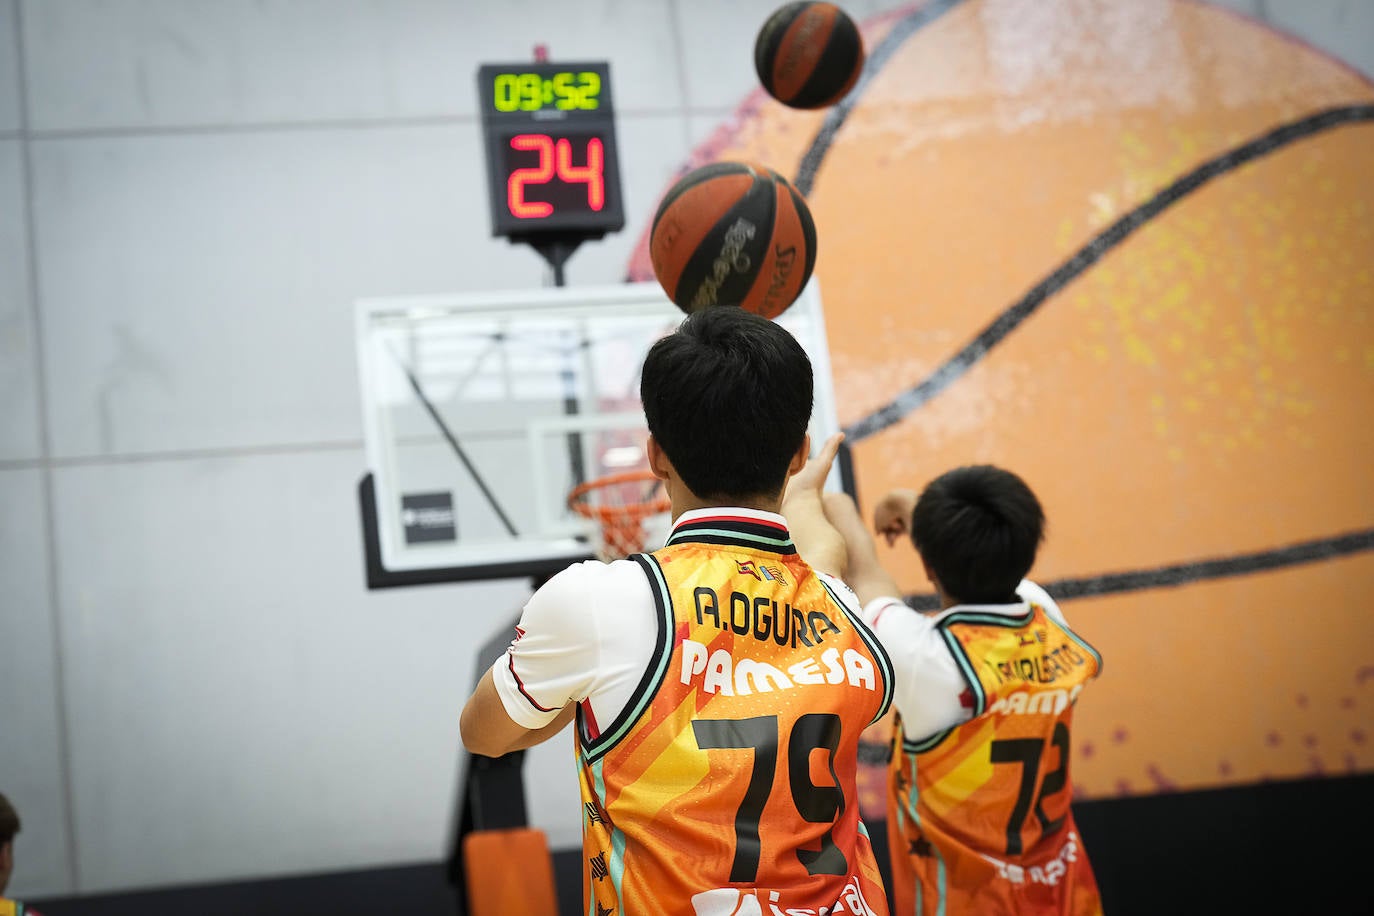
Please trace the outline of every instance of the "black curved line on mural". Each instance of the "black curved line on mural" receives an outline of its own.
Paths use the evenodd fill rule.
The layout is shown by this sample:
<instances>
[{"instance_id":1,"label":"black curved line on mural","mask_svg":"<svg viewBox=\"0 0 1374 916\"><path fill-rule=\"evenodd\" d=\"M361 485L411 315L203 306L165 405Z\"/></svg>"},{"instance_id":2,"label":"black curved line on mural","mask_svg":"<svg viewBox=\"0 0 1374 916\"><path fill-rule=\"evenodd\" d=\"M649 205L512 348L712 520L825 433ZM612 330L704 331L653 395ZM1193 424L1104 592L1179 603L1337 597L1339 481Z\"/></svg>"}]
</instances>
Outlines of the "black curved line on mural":
<instances>
[{"instance_id":1,"label":"black curved line on mural","mask_svg":"<svg viewBox=\"0 0 1374 916\"><path fill-rule=\"evenodd\" d=\"M1185 585L1192 582L1246 575L1310 563L1325 561L1374 549L1374 528L1318 539L1269 550L1221 558L1193 561L1151 569L1053 581L1041 584L1058 601ZM907 595L905 601L917 610L932 610L940 607L936 595L928 594Z\"/></svg>"},{"instance_id":2,"label":"black curved line on mural","mask_svg":"<svg viewBox=\"0 0 1374 916\"><path fill-rule=\"evenodd\" d=\"M1104 230L1001 314L962 349L925 380L898 395L891 402L843 429L849 442L856 442L894 425L953 383L1022 323L1051 296L1057 293L1148 221L1212 179L1303 138L1350 123L1374 120L1374 105L1366 104L1331 108L1281 126L1208 161L1173 182Z\"/></svg>"},{"instance_id":3,"label":"black curved line on mural","mask_svg":"<svg viewBox=\"0 0 1374 916\"><path fill-rule=\"evenodd\" d=\"M801 159L793 184L803 197L808 196L814 184L816 174L825 156L852 109L859 101L872 77L878 73L890 58L910 36L965 0L933 0L929 4L902 17L867 56L860 78L853 89L840 101L828 109L824 121Z\"/></svg>"}]
</instances>

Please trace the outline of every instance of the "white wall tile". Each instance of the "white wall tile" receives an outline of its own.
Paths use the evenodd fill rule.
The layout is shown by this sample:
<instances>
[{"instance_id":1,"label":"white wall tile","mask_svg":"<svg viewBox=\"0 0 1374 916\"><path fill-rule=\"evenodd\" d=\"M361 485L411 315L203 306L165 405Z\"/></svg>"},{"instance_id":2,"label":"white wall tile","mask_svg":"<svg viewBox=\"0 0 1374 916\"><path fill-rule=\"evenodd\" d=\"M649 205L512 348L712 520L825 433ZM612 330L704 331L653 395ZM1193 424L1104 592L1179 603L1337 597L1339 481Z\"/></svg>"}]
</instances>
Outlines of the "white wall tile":
<instances>
[{"instance_id":1,"label":"white wall tile","mask_svg":"<svg viewBox=\"0 0 1374 916\"><path fill-rule=\"evenodd\" d=\"M19 67L17 33L16 0L0 0L0 133L17 131L21 128Z\"/></svg>"},{"instance_id":2,"label":"white wall tile","mask_svg":"<svg viewBox=\"0 0 1374 916\"><path fill-rule=\"evenodd\" d=\"M270 0L251 4L240 0L68 0L26 4L25 33L33 127L40 129L125 128L472 114L476 108L475 72L480 63L531 60L535 43L546 43L554 60L610 59L618 107L630 109L677 107L681 101L667 0L593 0L573 8L547 0L480 3L443 0Z\"/></svg>"},{"instance_id":3,"label":"white wall tile","mask_svg":"<svg viewBox=\"0 0 1374 916\"><path fill-rule=\"evenodd\" d=\"M38 376L30 285L24 181L21 140L0 141L0 266L0 358L0 417L6 418L0 425L0 460L33 460L41 455L38 402Z\"/></svg>"},{"instance_id":4,"label":"white wall tile","mask_svg":"<svg viewBox=\"0 0 1374 916\"><path fill-rule=\"evenodd\" d=\"M1268 0L1263 6L1271 23L1350 65L1369 78L1374 79L1374 4L1366 0Z\"/></svg>"},{"instance_id":5,"label":"white wall tile","mask_svg":"<svg viewBox=\"0 0 1374 916\"><path fill-rule=\"evenodd\" d=\"M540 261L490 236L483 159L476 125L41 141L34 144L35 203L54 453L67 456L336 440L361 436L352 310L356 297L539 285Z\"/></svg>"},{"instance_id":6,"label":"white wall tile","mask_svg":"<svg viewBox=\"0 0 1374 916\"><path fill-rule=\"evenodd\" d=\"M459 759L458 713L474 682L476 650L519 609L529 589L521 580L369 592L365 589L354 486L362 469L362 452L343 450L307 454L72 467L55 472L56 531L59 546L75 816L84 891L442 859L454 803Z\"/></svg>"},{"instance_id":7,"label":"white wall tile","mask_svg":"<svg viewBox=\"0 0 1374 916\"><path fill-rule=\"evenodd\" d=\"M0 471L0 723L4 723L4 739L0 741L0 789L18 810L23 826L16 840L16 870L7 896L22 898L59 894L73 891L67 832L67 811L62 769L53 611L48 575L49 557L41 472L37 470Z\"/></svg>"},{"instance_id":8,"label":"white wall tile","mask_svg":"<svg viewBox=\"0 0 1374 916\"><path fill-rule=\"evenodd\" d=\"M691 109L732 109L759 85L754 65L754 47L758 31L775 9L782 5L774 0L677 0L677 13L683 50L687 103Z\"/></svg>"}]
</instances>

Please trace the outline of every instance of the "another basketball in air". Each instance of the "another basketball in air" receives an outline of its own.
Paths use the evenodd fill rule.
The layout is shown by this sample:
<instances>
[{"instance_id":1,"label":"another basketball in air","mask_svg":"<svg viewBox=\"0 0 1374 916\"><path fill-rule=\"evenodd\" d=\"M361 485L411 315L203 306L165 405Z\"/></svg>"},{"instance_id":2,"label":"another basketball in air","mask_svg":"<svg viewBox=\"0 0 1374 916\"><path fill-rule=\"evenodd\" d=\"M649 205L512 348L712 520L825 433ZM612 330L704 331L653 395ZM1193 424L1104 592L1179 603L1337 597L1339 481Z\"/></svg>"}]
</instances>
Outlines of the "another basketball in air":
<instances>
[{"instance_id":1,"label":"another basketball in air","mask_svg":"<svg viewBox=\"0 0 1374 916\"><path fill-rule=\"evenodd\" d=\"M853 20L834 4L823 2L793 2L778 8L760 28L755 45L755 67L762 86L775 99L793 108L812 109L827 107L840 100L853 88L863 68L865 54L859 30Z\"/></svg>"},{"instance_id":2,"label":"another basketball in air","mask_svg":"<svg viewBox=\"0 0 1374 916\"><path fill-rule=\"evenodd\" d=\"M715 305L736 305L771 319L785 311L800 294L814 270L817 242L815 228L807 203L789 181L772 169L754 162L726 161L707 164L686 174L670 188L659 207L651 229L649 251L654 273L670 299L687 313Z\"/></svg>"}]
</instances>

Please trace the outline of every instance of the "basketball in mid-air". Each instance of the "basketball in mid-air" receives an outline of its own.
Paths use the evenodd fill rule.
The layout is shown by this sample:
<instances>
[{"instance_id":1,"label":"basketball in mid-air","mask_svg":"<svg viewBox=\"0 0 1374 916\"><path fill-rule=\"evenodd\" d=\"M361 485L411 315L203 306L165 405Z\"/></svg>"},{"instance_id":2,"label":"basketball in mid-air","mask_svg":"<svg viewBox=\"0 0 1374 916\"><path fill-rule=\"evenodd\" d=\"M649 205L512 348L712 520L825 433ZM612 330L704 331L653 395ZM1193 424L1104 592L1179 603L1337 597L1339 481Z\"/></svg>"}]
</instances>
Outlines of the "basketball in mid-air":
<instances>
[{"instance_id":1,"label":"basketball in mid-air","mask_svg":"<svg viewBox=\"0 0 1374 916\"><path fill-rule=\"evenodd\" d=\"M807 203L790 182L774 170L752 161L724 161L711 163L688 172L671 187L660 204L651 229L649 251L654 273L670 299L687 313L717 305L738 306L771 319L777 317L797 299L812 274L816 256L816 231Z\"/></svg>"},{"instance_id":2,"label":"basketball in mid-air","mask_svg":"<svg viewBox=\"0 0 1374 916\"><path fill-rule=\"evenodd\" d=\"M861 35L854 21L839 7L827 2L791 2L777 9L760 28L755 45L755 66L761 85L773 98L793 108L812 109L827 107L842 99L855 85L863 68L865 56Z\"/></svg>"}]
</instances>

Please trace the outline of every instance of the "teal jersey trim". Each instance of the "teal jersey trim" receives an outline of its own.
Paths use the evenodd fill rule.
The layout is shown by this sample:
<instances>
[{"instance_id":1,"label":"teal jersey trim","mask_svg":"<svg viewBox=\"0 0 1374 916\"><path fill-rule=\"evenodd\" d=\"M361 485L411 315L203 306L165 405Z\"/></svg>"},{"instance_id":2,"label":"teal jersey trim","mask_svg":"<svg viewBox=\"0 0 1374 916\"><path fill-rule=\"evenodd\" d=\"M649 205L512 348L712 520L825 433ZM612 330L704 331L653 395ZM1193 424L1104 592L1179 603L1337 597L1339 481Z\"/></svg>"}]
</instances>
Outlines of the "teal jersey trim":
<instances>
[{"instance_id":1,"label":"teal jersey trim","mask_svg":"<svg viewBox=\"0 0 1374 916\"><path fill-rule=\"evenodd\" d=\"M612 881L617 901L623 901L623 881L625 866L626 839L624 834L609 818L607 822L611 832L611 849L607 865L608 877ZM607 811L603 761L588 764L593 776L593 790L602 811ZM585 883L588 916L600 916L596 902L593 882L589 881Z\"/></svg>"},{"instance_id":2,"label":"teal jersey trim","mask_svg":"<svg viewBox=\"0 0 1374 916\"><path fill-rule=\"evenodd\" d=\"M817 579L867 647L879 666L884 693L880 708L871 721L870 725L879 721L889 709L893 698L895 676L890 657L885 649L861 618L851 613L846 605L834 591L826 580L817 575Z\"/></svg>"},{"instance_id":3,"label":"teal jersey trim","mask_svg":"<svg viewBox=\"0 0 1374 916\"><path fill-rule=\"evenodd\" d=\"M581 736L584 756L590 762L598 761L623 737L645 712L664 680L672 653L670 635L673 628L672 603L666 580L655 558L648 554L636 554L630 558L638 563L648 579L654 599L658 630L655 647L642 678L626 707L611 725L596 739L588 739L584 732Z\"/></svg>"},{"instance_id":4,"label":"teal jersey trim","mask_svg":"<svg viewBox=\"0 0 1374 916\"><path fill-rule=\"evenodd\" d=\"M730 545L763 547L771 552L786 554L797 553L790 537L778 538L748 533L737 530L705 528L695 528L669 538L665 546L673 546L685 543L707 543L724 546Z\"/></svg>"}]
</instances>

